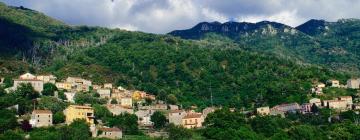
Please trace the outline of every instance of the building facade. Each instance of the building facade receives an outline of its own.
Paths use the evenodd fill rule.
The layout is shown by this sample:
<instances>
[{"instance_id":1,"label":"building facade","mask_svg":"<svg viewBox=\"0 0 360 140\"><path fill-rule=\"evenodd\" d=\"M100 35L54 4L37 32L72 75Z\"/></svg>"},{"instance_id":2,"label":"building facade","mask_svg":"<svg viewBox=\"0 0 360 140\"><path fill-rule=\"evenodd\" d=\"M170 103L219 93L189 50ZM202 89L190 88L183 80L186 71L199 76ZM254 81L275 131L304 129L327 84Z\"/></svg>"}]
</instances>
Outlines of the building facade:
<instances>
[{"instance_id":1,"label":"building facade","mask_svg":"<svg viewBox=\"0 0 360 140\"><path fill-rule=\"evenodd\" d=\"M84 119L87 123L92 124L94 124L94 111L92 107L88 106L71 105L63 111L66 117L66 124L70 124L76 119Z\"/></svg>"},{"instance_id":2,"label":"building facade","mask_svg":"<svg viewBox=\"0 0 360 140\"><path fill-rule=\"evenodd\" d=\"M49 110L33 110L32 115L31 113L31 118L30 123L32 126L33 127L43 127L52 126L53 122L53 115L51 111Z\"/></svg>"},{"instance_id":3,"label":"building facade","mask_svg":"<svg viewBox=\"0 0 360 140\"><path fill-rule=\"evenodd\" d=\"M169 113L168 119L169 117L169 123L172 123L176 125L180 125L182 124L182 120L186 115L187 113L183 110L171 110Z\"/></svg>"}]
</instances>

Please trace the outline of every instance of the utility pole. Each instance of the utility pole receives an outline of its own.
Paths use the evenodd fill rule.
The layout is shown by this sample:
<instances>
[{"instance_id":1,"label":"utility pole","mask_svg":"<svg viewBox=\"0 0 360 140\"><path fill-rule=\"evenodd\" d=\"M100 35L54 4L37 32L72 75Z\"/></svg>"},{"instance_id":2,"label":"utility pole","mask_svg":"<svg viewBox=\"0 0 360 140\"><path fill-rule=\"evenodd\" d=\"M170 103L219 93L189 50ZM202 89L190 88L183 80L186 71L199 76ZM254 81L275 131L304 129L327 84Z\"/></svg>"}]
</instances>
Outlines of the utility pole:
<instances>
[{"instance_id":1,"label":"utility pole","mask_svg":"<svg viewBox=\"0 0 360 140\"><path fill-rule=\"evenodd\" d=\"M211 105L213 108L213 96L212 92L211 81L210 82L210 87L211 101Z\"/></svg>"}]
</instances>

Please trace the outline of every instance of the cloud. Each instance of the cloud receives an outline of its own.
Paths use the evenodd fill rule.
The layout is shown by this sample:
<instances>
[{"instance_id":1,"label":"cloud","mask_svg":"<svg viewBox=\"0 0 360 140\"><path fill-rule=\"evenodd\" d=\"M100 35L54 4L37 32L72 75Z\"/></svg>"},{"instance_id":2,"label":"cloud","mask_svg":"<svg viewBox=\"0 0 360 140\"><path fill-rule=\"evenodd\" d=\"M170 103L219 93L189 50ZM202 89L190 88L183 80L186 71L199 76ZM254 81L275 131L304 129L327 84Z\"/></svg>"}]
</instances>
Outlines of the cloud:
<instances>
[{"instance_id":1,"label":"cloud","mask_svg":"<svg viewBox=\"0 0 360 140\"><path fill-rule=\"evenodd\" d=\"M184 29L189 28L202 21L216 21L225 22L232 18L238 21L256 22L264 20L274 21L284 23L292 26L296 26L310 19L323 19L333 21L342 18L360 18L360 0L290 0L203 0L45 0L0 0L10 5L19 6L23 6L40 11L52 17L62 20L68 24L79 25L101 26L113 28L120 28L130 30L135 30L154 33L166 33L178 29Z\"/></svg>"}]
</instances>

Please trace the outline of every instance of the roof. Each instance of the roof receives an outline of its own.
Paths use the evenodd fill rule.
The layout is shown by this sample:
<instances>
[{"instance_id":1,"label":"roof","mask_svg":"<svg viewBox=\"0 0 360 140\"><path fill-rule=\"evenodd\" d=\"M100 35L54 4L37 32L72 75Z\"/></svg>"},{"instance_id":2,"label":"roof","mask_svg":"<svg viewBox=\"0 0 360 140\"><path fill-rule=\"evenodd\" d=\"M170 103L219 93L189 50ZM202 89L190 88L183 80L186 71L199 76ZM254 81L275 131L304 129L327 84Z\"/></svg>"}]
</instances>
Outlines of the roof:
<instances>
[{"instance_id":1,"label":"roof","mask_svg":"<svg viewBox=\"0 0 360 140\"><path fill-rule=\"evenodd\" d=\"M202 116L202 114L194 113L190 113L192 114L187 114L183 119L197 118L201 118Z\"/></svg>"},{"instance_id":2,"label":"roof","mask_svg":"<svg viewBox=\"0 0 360 140\"><path fill-rule=\"evenodd\" d=\"M33 113L36 114L51 114L53 113L49 110L33 110Z\"/></svg>"},{"instance_id":3,"label":"roof","mask_svg":"<svg viewBox=\"0 0 360 140\"><path fill-rule=\"evenodd\" d=\"M184 112L184 110L171 110L170 113L179 113Z\"/></svg>"},{"instance_id":4,"label":"roof","mask_svg":"<svg viewBox=\"0 0 360 140\"><path fill-rule=\"evenodd\" d=\"M89 106L85 106L75 105L70 105L69 107L79 108L86 109L91 109L93 108Z\"/></svg>"},{"instance_id":5,"label":"roof","mask_svg":"<svg viewBox=\"0 0 360 140\"><path fill-rule=\"evenodd\" d=\"M112 127L114 128L99 128L99 130L109 132L120 131L122 130L116 127Z\"/></svg>"},{"instance_id":6,"label":"roof","mask_svg":"<svg viewBox=\"0 0 360 140\"><path fill-rule=\"evenodd\" d=\"M352 96L341 96L338 98L352 98Z\"/></svg>"},{"instance_id":7,"label":"roof","mask_svg":"<svg viewBox=\"0 0 360 140\"><path fill-rule=\"evenodd\" d=\"M33 79L14 79L14 81L41 81L43 80Z\"/></svg>"}]
</instances>

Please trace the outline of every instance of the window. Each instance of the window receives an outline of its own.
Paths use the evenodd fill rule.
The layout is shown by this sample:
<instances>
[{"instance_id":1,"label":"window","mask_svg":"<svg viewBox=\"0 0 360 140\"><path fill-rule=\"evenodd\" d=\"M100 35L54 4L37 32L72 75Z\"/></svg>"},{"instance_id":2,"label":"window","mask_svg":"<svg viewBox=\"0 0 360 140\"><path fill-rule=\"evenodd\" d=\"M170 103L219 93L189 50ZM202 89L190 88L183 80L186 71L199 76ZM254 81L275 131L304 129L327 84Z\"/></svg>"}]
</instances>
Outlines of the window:
<instances>
[{"instance_id":1,"label":"window","mask_svg":"<svg viewBox=\"0 0 360 140\"><path fill-rule=\"evenodd\" d=\"M38 115L37 115L38 117L40 116Z\"/></svg>"},{"instance_id":2,"label":"window","mask_svg":"<svg viewBox=\"0 0 360 140\"><path fill-rule=\"evenodd\" d=\"M38 119L37 122L40 122Z\"/></svg>"}]
</instances>

